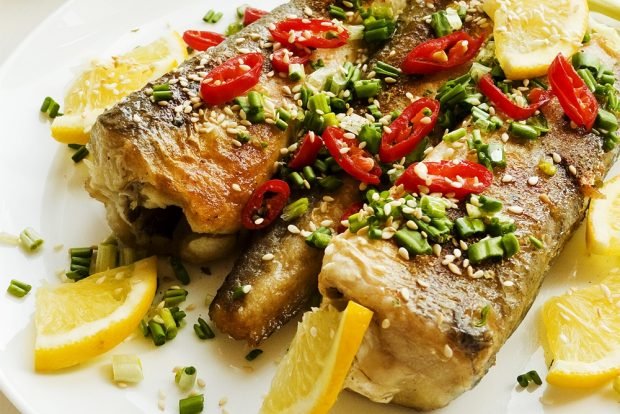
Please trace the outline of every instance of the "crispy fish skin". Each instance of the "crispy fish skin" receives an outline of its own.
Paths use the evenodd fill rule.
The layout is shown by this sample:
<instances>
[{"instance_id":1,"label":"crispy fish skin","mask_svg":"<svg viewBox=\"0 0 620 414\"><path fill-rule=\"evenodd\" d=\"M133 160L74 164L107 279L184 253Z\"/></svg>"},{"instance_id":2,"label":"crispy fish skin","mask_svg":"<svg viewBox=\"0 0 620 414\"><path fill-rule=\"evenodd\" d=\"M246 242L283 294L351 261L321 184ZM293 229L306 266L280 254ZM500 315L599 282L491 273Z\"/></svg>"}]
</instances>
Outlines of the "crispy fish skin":
<instances>
[{"instance_id":1,"label":"crispy fish skin","mask_svg":"<svg viewBox=\"0 0 620 414\"><path fill-rule=\"evenodd\" d=\"M203 234L212 234L229 241L224 235L234 235L240 228L240 212L255 188L271 176L281 148L288 144L288 134L268 124L248 125L249 134L261 141L236 147L233 141L237 135L226 130L242 122L237 115L225 112L225 106L208 107L199 100L199 85L205 74L229 58L249 52L261 52L265 60L259 83L254 89L263 92L271 98L275 108L294 105L293 97L282 89L292 84L288 79L267 75L272 70L269 59L272 49L260 46L269 41L268 25L293 16L303 17L305 9L313 10L313 17L327 17L328 0L294 0L280 7L219 45L185 62L176 70L162 77L152 84L169 83L174 96L165 107L151 101L147 88L134 93L100 116L92 129L89 149L92 155L89 179L86 186L91 195L105 204L109 223L112 229L125 243L148 247L162 254L180 247L170 242L176 221L185 221L191 232ZM333 53L333 59L349 59L345 51ZM179 127L175 125L175 118L183 120ZM186 107L194 108L186 114Z\"/></svg>"},{"instance_id":2,"label":"crispy fish skin","mask_svg":"<svg viewBox=\"0 0 620 414\"><path fill-rule=\"evenodd\" d=\"M326 250L319 283L321 293L337 306L350 299L374 310L375 316L347 380L347 387L377 402L392 402L422 410L431 410L444 406L463 392L473 387L494 363L496 353L518 326L533 302L552 261L560 252L584 216L588 201L617 157L618 149L605 153L599 135L572 128L556 99L542 109L551 129L548 134L537 140L524 142L512 139L505 145L508 163L504 171L495 174L494 184L484 193L502 201L505 207L516 206L523 208L522 214L518 209L507 210L518 226L515 234L520 241L521 252L501 262L477 265L474 270L484 270L485 277L473 278L463 266L461 257L454 261L460 274L456 274L442 264L446 254L457 255L455 245L445 244L441 256L418 256L408 261L400 258L395 244L379 240L375 241L347 232L335 238ZM551 177L540 175L537 166L540 158L557 153L563 158L557 173ZM609 66L617 68L616 62L593 44L589 52L599 54ZM537 251L527 240L530 234L544 241L545 247ZM486 325L479 326L481 308L488 305L491 309ZM502 183L501 176L511 174L515 182ZM537 185L528 185L527 178L539 175Z\"/></svg>"},{"instance_id":3,"label":"crispy fish skin","mask_svg":"<svg viewBox=\"0 0 620 414\"><path fill-rule=\"evenodd\" d=\"M317 223L327 220L337 223L345 210L360 198L355 181L347 179L341 188L333 196L334 200L328 203L321 198L325 193L317 191L309 196L310 208L307 213L292 223L280 220L265 231L256 233L250 242L249 248L240 256L210 305L209 315L219 330L238 340L244 340L254 346L261 342L296 315L299 311L309 308L312 300L318 293L317 280L321 265L323 251L308 245L303 237L288 231L288 225L293 224L300 229L308 229L310 222ZM242 298L233 299L234 288L251 284L252 290ZM274 256L272 260L262 259L267 253ZM320 208L324 203L330 208Z\"/></svg>"}]
</instances>

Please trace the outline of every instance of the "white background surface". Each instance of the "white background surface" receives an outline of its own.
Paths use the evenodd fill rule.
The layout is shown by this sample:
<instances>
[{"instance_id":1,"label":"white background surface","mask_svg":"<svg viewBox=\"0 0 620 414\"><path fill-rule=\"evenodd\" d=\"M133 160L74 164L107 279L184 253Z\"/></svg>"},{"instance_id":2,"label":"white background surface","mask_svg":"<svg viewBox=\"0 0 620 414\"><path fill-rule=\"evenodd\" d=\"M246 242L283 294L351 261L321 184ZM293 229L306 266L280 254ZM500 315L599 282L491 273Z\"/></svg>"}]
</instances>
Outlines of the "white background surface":
<instances>
[{"instance_id":1,"label":"white background surface","mask_svg":"<svg viewBox=\"0 0 620 414\"><path fill-rule=\"evenodd\" d=\"M18 45L22 39L46 17L51 12L64 2L64 0L0 0L0 15L3 21L0 33L0 66L5 62L7 58ZM18 414L18 412L0 390L0 414Z\"/></svg>"}]
</instances>

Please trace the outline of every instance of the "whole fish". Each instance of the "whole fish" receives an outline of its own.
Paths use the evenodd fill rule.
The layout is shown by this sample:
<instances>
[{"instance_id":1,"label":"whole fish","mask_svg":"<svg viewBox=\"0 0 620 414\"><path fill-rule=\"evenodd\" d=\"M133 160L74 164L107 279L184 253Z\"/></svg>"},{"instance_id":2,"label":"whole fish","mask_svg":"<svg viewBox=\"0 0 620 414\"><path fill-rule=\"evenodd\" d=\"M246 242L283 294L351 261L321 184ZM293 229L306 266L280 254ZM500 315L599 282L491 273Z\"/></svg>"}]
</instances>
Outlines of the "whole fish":
<instances>
[{"instance_id":1,"label":"whole fish","mask_svg":"<svg viewBox=\"0 0 620 414\"><path fill-rule=\"evenodd\" d=\"M370 239L361 233L346 232L334 238L326 250L319 281L320 290L327 302L341 307L351 299L374 311L373 322L358 353L346 383L347 387L377 402L391 402L423 410L432 410L446 405L460 394L476 385L494 363L497 352L518 326L535 299L546 272L584 217L590 196L597 196L596 187L601 183L618 153L617 149L604 150L604 139L600 134L573 127L556 98L540 109L548 124L549 133L533 141L510 137L502 129L488 135L487 142L505 142L506 168L494 169L493 184L482 194L502 201L505 215L514 220L521 251L500 261L472 264L467 256L471 244L452 241L436 244L431 255L418 255L407 260L392 241ZM463 138L453 143L440 143L428 155L427 162L446 158L471 159L475 156ZM593 41L585 48L586 52L596 56L618 76L618 62ZM410 89L411 81L406 81L393 88L394 104L386 103L388 111L400 106L405 92L420 93ZM540 159L553 159L557 170L553 175L542 174L539 165ZM399 67L405 55L398 53L394 57L384 56L387 62ZM473 128L467 119L464 124L470 137ZM540 240L542 245L530 243L530 236Z\"/></svg>"}]
</instances>

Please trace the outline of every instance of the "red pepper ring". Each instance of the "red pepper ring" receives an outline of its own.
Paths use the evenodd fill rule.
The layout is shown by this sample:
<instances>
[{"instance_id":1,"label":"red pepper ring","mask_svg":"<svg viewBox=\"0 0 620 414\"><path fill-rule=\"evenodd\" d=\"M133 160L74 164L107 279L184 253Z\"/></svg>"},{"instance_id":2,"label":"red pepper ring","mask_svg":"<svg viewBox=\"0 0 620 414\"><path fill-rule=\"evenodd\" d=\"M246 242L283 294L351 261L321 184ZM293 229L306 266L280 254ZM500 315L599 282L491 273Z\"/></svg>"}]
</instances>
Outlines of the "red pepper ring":
<instances>
[{"instance_id":1,"label":"red pepper ring","mask_svg":"<svg viewBox=\"0 0 620 414\"><path fill-rule=\"evenodd\" d=\"M390 125L390 132L383 132L379 154L382 162L387 163L394 162L406 156L413 151L419 142L432 131L438 119L440 104L437 100L426 98L421 98L410 104ZM428 118L428 122L421 122L424 118ZM424 113L430 110L430 114Z\"/></svg>"},{"instance_id":2,"label":"red pepper ring","mask_svg":"<svg viewBox=\"0 0 620 414\"><path fill-rule=\"evenodd\" d=\"M590 130L594 124L598 113L598 102L593 94L572 66L560 52L551 64L548 71L548 78L553 92L557 97L566 115L576 124Z\"/></svg>"},{"instance_id":3,"label":"red pepper ring","mask_svg":"<svg viewBox=\"0 0 620 414\"><path fill-rule=\"evenodd\" d=\"M449 69L464 64L470 60L476 55L484 40L484 35L474 38L462 31L458 31L440 38L428 40L415 47L407 56L401 66L401 68L405 74L429 74Z\"/></svg>"},{"instance_id":4,"label":"red pepper ring","mask_svg":"<svg viewBox=\"0 0 620 414\"><path fill-rule=\"evenodd\" d=\"M263 16L267 14L269 14L269 12L259 9L251 7L246 7L243 18L243 26L247 26L259 19Z\"/></svg>"},{"instance_id":5,"label":"red pepper ring","mask_svg":"<svg viewBox=\"0 0 620 414\"><path fill-rule=\"evenodd\" d=\"M262 69L264 59L262 53L250 53L242 55L236 56L228 60L215 68L205 76L200 85L200 90L203 101L212 105L218 105L229 101L236 97L241 95L253 87L258 83Z\"/></svg>"},{"instance_id":6,"label":"red pepper ring","mask_svg":"<svg viewBox=\"0 0 620 414\"><path fill-rule=\"evenodd\" d=\"M359 147L359 141L355 139L351 139L345 138L343 130L333 126L328 126L322 134L323 141L332 156L343 169L343 170L356 179L365 183L374 185L380 183L381 168L369 152Z\"/></svg>"},{"instance_id":7,"label":"red pepper ring","mask_svg":"<svg viewBox=\"0 0 620 414\"><path fill-rule=\"evenodd\" d=\"M483 165L463 160L461 161L455 161L423 162L411 164L398 179L395 184L398 185L403 185L405 190L409 192L416 193L420 192L420 186L428 187L430 192L438 192L444 194L448 194L453 193L456 199L463 199L468 195L473 193L477 194L482 192L492 184L493 178L493 174L486 168Z\"/></svg>"},{"instance_id":8,"label":"red pepper ring","mask_svg":"<svg viewBox=\"0 0 620 414\"><path fill-rule=\"evenodd\" d=\"M272 179L264 183L253 192L242 211L242 224L246 229L255 230L264 228L270 225L280 214L286 205L290 194L290 186L284 181L276 179Z\"/></svg>"},{"instance_id":9,"label":"red pepper ring","mask_svg":"<svg viewBox=\"0 0 620 414\"><path fill-rule=\"evenodd\" d=\"M481 92L491 101L494 106L509 117L515 120L524 120L529 118L534 115L537 110L544 105L551 99L551 95L546 91L540 88L536 88L532 89L528 97L531 103L526 107L519 106L508 98L494 83L491 75L486 73L480 80L478 85Z\"/></svg>"},{"instance_id":10,"label":"red pepper ring","mask_svg":"<svg viewBox=\"0 0 620 414\"><path fill-rule=\"evenodd\" d=\"M305 135L298 149L293 156L288 165L292 169L296 170L312 164L316 159L320 150L323 146L323 142L320 136L316 136L312 130Z\"/></svg>"},{"instance_id":11,"label":"red pepper ring","mask_svg":"<svg viewBox=\"0 0 620 414\"><path fill-rule=\"evenodd\" d=\"M362 209L364 204L361 202L356 202L349 206L343 213L340 219L339 226L338 224L337 231L339 233L343 233L347 228L341 223L344 221L348 220L349 217L354 214L358 212Z\"/></svg>"},{"instance_id":12,"label":"red pepper ring","mask_svg":"<svg viewBox=\"0 0 620 414\"><path fill-rule=\"evenodd\" d=\"M195 50L200 51L205 51L211 47L216 46L225 40L224 36L218 33L207 31L192 30L188 30L183 33L183 39L188 46Z\"/></svg>"},{"instance_id":13,"label":"red pepper ring","mask_svg":"<svg viewBox=\"0 0 620 414\"><path fill-rule=\"evenodd\" d=\"M305 49L298 49L290 50L286 48L281 48L273 53L271 60L273 68L276 72L284 72L288 73L290 64L305 64L310 58L310 53Z\"/></svg>"},{"instance_id":14,"label":"red pepper ring","mask_svg":"<svg viewBox=\"0 0 620 414\"><path fill-rule=\"evenodd\" d=\"M273 29L269 29L274 40L284 45L293 45L298 47L319 48L336 48L346 44L349 37L348 31L341 26L326 19L313 19L291 18L277 23Z\"/></svg>"}]
</instances>

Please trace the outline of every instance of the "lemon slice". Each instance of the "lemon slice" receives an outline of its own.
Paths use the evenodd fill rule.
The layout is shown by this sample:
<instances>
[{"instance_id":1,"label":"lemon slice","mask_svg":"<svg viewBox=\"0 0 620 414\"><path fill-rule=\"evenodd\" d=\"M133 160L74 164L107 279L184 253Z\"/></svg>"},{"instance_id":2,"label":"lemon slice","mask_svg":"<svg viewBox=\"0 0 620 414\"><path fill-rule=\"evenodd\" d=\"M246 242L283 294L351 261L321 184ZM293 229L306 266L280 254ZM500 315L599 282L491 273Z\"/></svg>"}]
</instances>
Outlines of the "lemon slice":
<instances>
[{"instance_id":1,"label":"lemon slice","mask_svg":"<svg viewBox=\"0 0 620 414\"><path fill-rule=\"evenodd\" d=\"M588 252L596 254L616 256L620 255L620 175L606 182L600 190L605 198L597 198L591 199L587 218L586 237Z\"/></svg>"},{"instance_id":2,"label":"lemon slice","mask_svg":"<svg viewBox=\"0 0 620 414\"><path fill-rule=\"evenodd\" d=\"M620 301L620 274L612 274L599 284L570 292L563 296L551 298L544 306L542 313L548 348L554 360L547 377L547 381L554 385L579 388L596 386L609 381L620 374L620 314L617 309Z\"/></svg>"},{"instance_id":3,"label":"lemon slice","mask_svg":"<svg viewBox=\"0 0 620 414\"><path fill-rule=\"evenodd\" d=\"M96 119L103 111L117 103L124 97L141 88L147 83L160 77L175 68L181 62L187 58L187 51L185 43L175 31L147 45L137 47L124 55L113 57L109 60L93 62L74 82L66 94L63 109L64 115L54 119L51 129L52 135L59 142L84 144L88 142L90 130Z\"/></svg>"},{"instance_id":4,"label":"lemon slice","mask_svg":"<svg viewBox=\"0 0 620 414\"><path fill-rule=\"evenodd\" d=\"M521 79L532 78L545 75L549 66L555 57L560 53L567 57L573 55L579 48L588 26L589 17L587 0L550 0L546 1L534 0L487 0L483 5L483 9L494 21L494 32L496 55L500 65L509 79Z\"/></svg>"},{"instance_id":5,"label":"lemon slice","mask_svg":"<svg viewBox=\"0 0 620 414\"><path fill-rule=\"evenodd\" d=\"M54 287L42 287L37 290L35 319L36 325L35 356L35 369L41 371L55 370L76 365L103 353L120 343L133 332L149 309L155 294L157 283L157 262L155 256L132 264L92 275L75 283L69 283Z\"/></svg>"},{"instance_id":6,"label":"lemon slice","mask_svg":"<svg viewBox=\"0 0 620 414\"><path fill-rule=\"evenodd\" d=\"M349 302L345 310L341 313L331 306L307 312L299 326L288 352L279 365L267 397L266 395L260 414L285 413L326 413L335 402L373 315L372 311L353 302Z\"/></svg>"}]
</instances>

